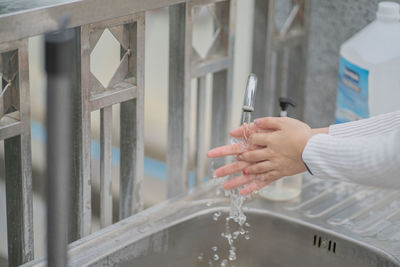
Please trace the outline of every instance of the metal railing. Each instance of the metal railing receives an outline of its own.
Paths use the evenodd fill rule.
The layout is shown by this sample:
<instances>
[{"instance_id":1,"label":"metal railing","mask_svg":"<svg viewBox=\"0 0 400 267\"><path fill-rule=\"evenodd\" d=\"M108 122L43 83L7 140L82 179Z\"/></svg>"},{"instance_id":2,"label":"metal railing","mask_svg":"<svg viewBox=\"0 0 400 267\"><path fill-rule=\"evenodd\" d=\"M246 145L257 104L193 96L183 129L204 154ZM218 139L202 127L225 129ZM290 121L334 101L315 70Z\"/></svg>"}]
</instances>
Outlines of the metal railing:
<instances>
[{"instance_id":1,"label":"metal railing","mask_svg":"<svg viewBox=\"0 0 400 267\"><path fill-rule=\"evenodd\" d=\"M100 110L101 118L100 136L101 156L100 222L102 227L112 224L111 166L112 134L112 105L121 104L120 126L120 144L121 149L119 218L123 219L143 210L144 144L144 77L145 11L169 6L170 20L169 63L169 93L167 167L167 198L186 191L189 168L189 138L191 79L197 79L196 182L200 183L204 176L204 154L205 94L206 74L213 74L211 143L213 147L225 143L230 125L230 116L232 105L232 81L234 56L236 0L149 0L143 1L121 0L82 0L78 1L58 0L50 2L41 0L0 1L0 46L2 82L0 132L0 138L5 143L5 158L9 265L14 266L31 261L33 256L32 197L30 134L30 118L27 37L58 30L60 19L66 16L69 20L68 28L72 28L75 36L72 78L72 126L73 132L71 209L68 238L70 243L90 234L92 221L90 149L91 135L91 112ZM271 58L274 52L278 51L277 68L282 72L280 51L287 47L296 52L297 60L304 62L307 24L306 17L308 6L308 0L295 0L287 21L277 36L273 21L274 0L256 0L253 55L253 71L261 78L256 109L271 115L272 110L264 110L263 106L273 106L275 86L268 83L271 78L272 69ZM108 86L103 86L90 71L90 54L105 29L109 30L121 45L121 61ZM193 20L198 16L200 8L206 6L214 20L215 32L211 47L203 58L193 46L192 33ZM302 80L297 80L297 90L303 90ZM304 75L303 71L297 76L301 79ZM279 94L284 90L279 84ZM303 98L301 91L297 98Z\"/></svg>"}]
</instances>

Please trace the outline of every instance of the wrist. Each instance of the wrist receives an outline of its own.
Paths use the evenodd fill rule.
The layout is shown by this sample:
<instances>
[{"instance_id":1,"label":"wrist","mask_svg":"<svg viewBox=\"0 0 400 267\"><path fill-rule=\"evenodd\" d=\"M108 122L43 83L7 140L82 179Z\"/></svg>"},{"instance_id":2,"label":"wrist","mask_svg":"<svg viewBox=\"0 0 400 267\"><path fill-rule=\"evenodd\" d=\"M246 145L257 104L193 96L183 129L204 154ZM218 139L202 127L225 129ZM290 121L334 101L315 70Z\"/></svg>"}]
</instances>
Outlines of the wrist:
<instances>
[{"instance_id":1,"label":"wrist","mask_svg":"<svg viewBox=\"0 0 400 267\"><path fill-rule=\"evenodd\" d=\"M311 129L312 135L321 134L328 134L329 128L327 127L323 127L325 128L315 128Z\"/></svg>"}]
</instances>

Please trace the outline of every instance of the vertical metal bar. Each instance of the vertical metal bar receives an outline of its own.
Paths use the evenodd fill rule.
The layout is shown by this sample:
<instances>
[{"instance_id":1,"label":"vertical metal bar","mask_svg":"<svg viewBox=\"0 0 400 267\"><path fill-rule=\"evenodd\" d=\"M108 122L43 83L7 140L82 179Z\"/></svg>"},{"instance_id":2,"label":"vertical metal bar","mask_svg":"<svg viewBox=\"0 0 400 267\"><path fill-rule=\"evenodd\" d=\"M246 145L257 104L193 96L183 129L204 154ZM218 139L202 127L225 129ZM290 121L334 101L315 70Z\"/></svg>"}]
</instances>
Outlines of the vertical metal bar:
<instances>
[{"instance_id":1,"label":"vertical metal bar","mask_svg":"<svg viewBox=\"0 0 400 267\"><path fill-rule=\"evenodd\" d=\"M72 57L74 41L74 30L71 29L51 34L46 35L46 51L47 93L47 116L46 120L47 136L46 154L47 212L47 250L48 266L55 266L60 267L67 266L68 223L69 207L69 193L71 172L72 150L71 108L72 102L71 83Z\"/></svg>"},{"instance_id":2,"label":"vertical metal bar","mask_svg":"<svg viewBox=\"0 0 400 267\"><path fill-rule=\"evenodd\" d=\"M303 78L302 79L303 73L303 68L305 68L302 59L302 46L297 46L288 50L288 59L289 63L288 70L288 79L287 96L295 100L297 105L296 108L288 110L288 116L294 118L298 119L302 119L302 116L304 108L304 84L302 84Z\"/></svg>"},{"instance_id":3,"label":"vertical metal bar","mask_svg":"<svg viewBox=\"0 0 400 267\"><path fill-rule=\"evenodd\" d=\"M28 61L28 40L22 40L18 52L18 77L15 86L19 91L20 120L23 124L23 130L21 135L4 140L5 162L6 194L7 216L8 248L9 266L15 266L32 260L34 256L33 239L32 195L31 152L30 123L30 107L29 84ZM7 72L7 67L16 67L5 64L8 59L3 53L2 62L3 73Z\"/></svg>"},{"instance_id":4,"label":"vertical metal bar","mask_svg":"<svg viewBox=\"0 0 400 267\"><path fill-rule=\"evenodd\" d=\"M82 164L82 170L80 184L80 191L81 199L79 204L80 206L80 229L81 238L91 233L91 219L92 214L91 203L91 111L89 105L90 94L89 85L89 77L88 73L90 70L90 53L89 32L87 27L81 27L81 70L82 74L81 79L81 90L82 124Z\"/></svg>"},{"instance_id":5,"label":"vertical metal bar","mask_svg":"<svg viewBox=\"0 0 400 267\"><path fill-rule=\"evenodd\" d=\"M132 73L136 73L137 87L136 99L131 100L121 103L120 132L121 161L120 172L120 219L126 218L143 209L144 204L143 197L144 161L144 60L145 20L144 13L141 13L136 24L129 32L133 47L131 56L136 58L136 65L130 66Z\"/></svg>"},{"instance_id":6,"label":"vertical metal bar","mask_svg":"<svg viewBox=\"0 0 400 267\"><path fill-rule=\"evenodd\" d=\"M112 106L108 106L100 110L100 140L101 146L100 169L100 224L102 228L112 224Z\"/></svg>"},{"instance_id":7,"label":"vertical metal bar","mask_svg":"<svg viewBox=\"0 0 400 267\"><path fill-rule=\"evenodd\" d=\"M80 207L79 203L81 198L80 191L80 184L82 168L82 137L81 133L82 129L81 84L81 27L74 28L75 42L71 59L73 61L71 75L72 105L72 143L73 141L72 150L72 158L71 193L70 214L69 225L68 242L72 242L79 239L81 237L80 230L80 217L79 215Z\"/></svg>"},{"instance_id":8,"label":"vertical metal bar","mask_svg":"<svg viewBox=\"0 0 400 267\"><path fill-rule=\"evenodd\" d=\"M296 109L289 110L289 116L302 120L304 116L305 103L306 69L308 40L309 30L310 0L303 0L301 11L303 12L302 17L302 28L303 34L302 41L300 45L292 48L289 57L289 75L294 78L289 81L288 95L293 97L296 101L298 105ZM293 1L293 4L295 4L300 1Z\"/></svg>"},{"instance_id":9,"label":"vertical metal bar","mask_svg":"<svg viewBox=\"0 0 400 267\"><path fill-rule=\"evenodd\" d=\"M284 62L284 49L280 49L275 53L276 57L275 64L276 68L274 71L271 69L272 74L276 77L274 77L274 83L268 88L271 88L270 97L273 98L273 103L269 103L274 106L273 107L273 114L271 115L275 115L279 114L280 107L279 106L278 100L277 98L281 96L284 91L284 84L285 84L284 80L288 77L287 73L285 73Z\"/></svg>"},{"instance_id":10,"label":"vertical metal bar","mask_svg":"<svg viewBox=\"0 0 400 267\"><path fill-rule=\"evenodd\" d=\"M275 27L275 0L256 0L254 10L254 20L252 62L252 72L258 76L258 89L255 104L254 118L274 115L276 99L276 95L272 86L273 64L273 38L276 30Z\"/></svg>"},{"instance_id":11,"label":"vertical metal bar","mask_svg":"<svg viewBox=\"0 0 400 267\"><path fill-rule=\"evenodd\" d=\"M90 144L91 140L90 131L91 130L90 123L89 96L89 84L88 75L90 64L89 30L87 26L74 28L76 38L72 60L73 60L72 82L73 100L73 169L72 201L69 236L69 242L77 240L91 233L91 191L90 162L91 158Z\"/></svg>"},{"instance_id":12,"label":"vertical metal bar","mask_svg":"<svg viewBox=\"0 0 400 267\"><path fill-rule=\"evenodd\" d=\"M216 9L216 13L222 24L228 25L228 29L223 29L229 31L228 38L226 42L228 52L227 55L231 60L227 69L214 73L213 78L212 108L211 145L213 147L219 146L227 143L228 134L227 133L231 126L232 97L233 60L235 32L235 27L236 1L233 0L218 4Z\"/></svg>"},{"instance_id":13,"label":"vertical metal bar","mask_svg":"<svg viewBox=\"0 0 400 267\"><path fill-rule=\"evenodd\" d=\"M252 59L252 72L256 74L258 78L258 84L257 97L255 103L255 110L253 113L254 118L266 116L264 105L266 105L265 100L268 96L266 90L267 90L265 66L266 66L266 51L267 31L269 8L269 0L255 0L254 7L254 17L253 36Z\"/></svg>"},{"instance_id":14,"label":"vertical metal bar","mask_svg":"<svg viewBox=\"0 0 400 267\"><path fill-rule=\"evenodd\" d=\"M186 182L188 175L189 140L190 84L190 52L192 48L191 23L187 17L189 13L186 3L181 3L169 7L170 29L169 76L169 96L167 158L167 198L172 197L186 190Z\"/></svg>"},{"instance_id":15,"label":"vertical metal bar","mask_svg":"<svg viewBox=\"0 0 400 267\"><path fill-rule=\"evenodd\" d=\"M196 167L195 176L196 186L202 183L204 178L205 160L205 149L206 151L205 142L205 119L206 85L206 76L202 76L197 79L198 84L197 85L197 115L196 119L197 121L196 126L197 124L196 137Z\"/></svg>"}]
</instances>

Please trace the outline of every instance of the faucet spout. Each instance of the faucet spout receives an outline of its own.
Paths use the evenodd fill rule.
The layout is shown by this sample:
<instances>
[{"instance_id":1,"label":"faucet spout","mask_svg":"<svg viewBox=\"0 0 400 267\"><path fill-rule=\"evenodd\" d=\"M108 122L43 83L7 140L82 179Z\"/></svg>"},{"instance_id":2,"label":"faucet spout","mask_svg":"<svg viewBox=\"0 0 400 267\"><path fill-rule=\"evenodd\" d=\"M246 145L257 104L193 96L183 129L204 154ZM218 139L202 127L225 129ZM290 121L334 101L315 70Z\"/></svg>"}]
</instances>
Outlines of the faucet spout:
<instances>
[{"instance_id":1,"label":"faucet spout","mask_svg":"<svg viewBox=\"0 0 400 267\"><path fill-rule=\"evenodd\" d=\"M242 108L242 114L241 125L244 123L250 123L251 119L251 115L254 110L255 99L255 95L257 86L257 77L255 74L251 73L248 78L247 83L246 89L244 97L244 102Z\"/></svg>"}]
</instances>

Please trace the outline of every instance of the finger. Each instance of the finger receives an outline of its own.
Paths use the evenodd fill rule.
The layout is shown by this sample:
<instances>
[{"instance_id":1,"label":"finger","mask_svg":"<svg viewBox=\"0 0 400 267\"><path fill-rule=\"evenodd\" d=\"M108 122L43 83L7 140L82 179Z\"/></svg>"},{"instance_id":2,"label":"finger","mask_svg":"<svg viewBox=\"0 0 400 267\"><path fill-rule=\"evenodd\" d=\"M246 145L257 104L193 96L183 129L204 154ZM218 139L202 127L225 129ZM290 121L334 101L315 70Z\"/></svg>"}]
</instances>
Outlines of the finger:
<instances>
[{"instance_id":1,"label":"finger","mask_svg":"<svg viewBox=\"0 0 400 267\"><path fill-rule=\"evenodd\" d=\"M259 190L265 186L269 184L269 182L265 181L255 180L242 189L240 190L240 194L243 195L247 195L253 192L254 191Z\"/></svg>"},{"instance_id":2,"label":"finger","mask_svg":"<svg viewBox=\"0 0 400 267\"><path fill-rule=\"evenodd\" d=\"M270 140L271 136L275 134L275 132L271 133L255 133L251 135L248 139L248 144L252 145L267 146L270 144Z\"/></svg>"},{"instance_id":3,"label":"finger","mask_svg":"<svg viewBox=\"0 0 400 267\"><path fill-rule=\"evenodd\" d=\"M274 164L270 161L266 160L268 161L263 161L252 165L243 170L243 173L247 175L250 174L259 174L269 172L273 170L274 168Z\"/></svg>"},{"instance_id":4,"label":"finger","mask_svg":"<svg viewBox=\"0 0 400 267\"><path fill-rule=\"evenodd\" d=\"M238 128L237 128L233 130L229 133L232 137L237 138L243 138L246 136L244 135L249 136L253 133L256 132L256 127L254 123L246 124L246 125L244 124Z\"/></svg>"},{"instance_id":5,"label":"finger","mask_svg":"<svg viewBox=\"0 0 400 267\"><path fill-rule=\"evenodd\" d=\"M257 180L266 181L270 183L283 177L283 176L280 172L276 170L272 170L272 171L266 173L258 174L256 175L255 179Z\"/></svg>"},{"instance_id":6,"label":"finger","mask_svg":"<svg viewBox=\"0 0 400 267\"><path fill-rule=\"evenodd\" d=\"M244 152L236 157L240 160L242 160L252 162L257 162L262 161L269 160L271 155L270 150L271 149L265 148L261 148L263 149L258 149L250 151Z\"/></svg>"},{"instance_id":7,"label":"finger","mask_svg":"<svg viewBox=\"0 0 400 267\"><path fill-rule=\"evenodd\" d=\"M224 189L228 190L233 189L240 186L247 184L251 182L255 179L255 175L240 175L242 176L235 177L224 183Z\"/></svg>"},{"instance_id":8,"label":"finger","mask_svg":"<svg viewBox=\"0 0 400 267\"><path fill-rule=\"evenodd\" d=\"M263 118L259 118L254 121L256 122L254 122L257 127L264 129L268 129L277 130L281 129L282 123L280 122L282 122L281 118L277 117L265 117Z\"/></svg>"},{"instance_id":9,"label":"finger","mask_svg":"<svg viewBox=\"0 0 400 267\"><path fill-rule=\"evenodd\" d=\"M228 145L223 146L212 149L208 151L207 156L207 157L212 158L221 157L226 156L239 154L247 150L247 149L246 145L239 143L238 144Z\"/></svg>"},{"instance_id":10,"label":"finger","mask_svg":"<svg viewBox=\"0 0 400 267\"><path fill-rule=\"evenodd\" d=\"M243 125L233 130L229 133L232 137L237 138L244 138L246 134L247 137L256 132L259 133L266 133L275 131L276 130L269 129L265 129L257 127L254 123L250 123L249 126L245 126Z\"/></svg>"},{"instance_id":11,"label":"finger","mask_svg":"<svg viewBox=\"0 0 400 267\"><path fill-rule=\"evenodd\" d=\"M252 163L250 163L243 161L235 161L235 162L228 164L217 169L214 173L216 177L222 177L239 172L240 172L250 165Z\"/></svg>"},{"instance_id":12,"label":"finger","mask_svg":"<svg viewBox=\"0 0 400 267\"><path fill-rule=\"evenodd\" d=\"M279 179L283 177L278 171L274 170L267 173L256 175L254 181L250 183L240 191L241 196L242 195L246 195L251 193L256 190L259 190L274 181Z\"/></svg>"}]
</instances>

